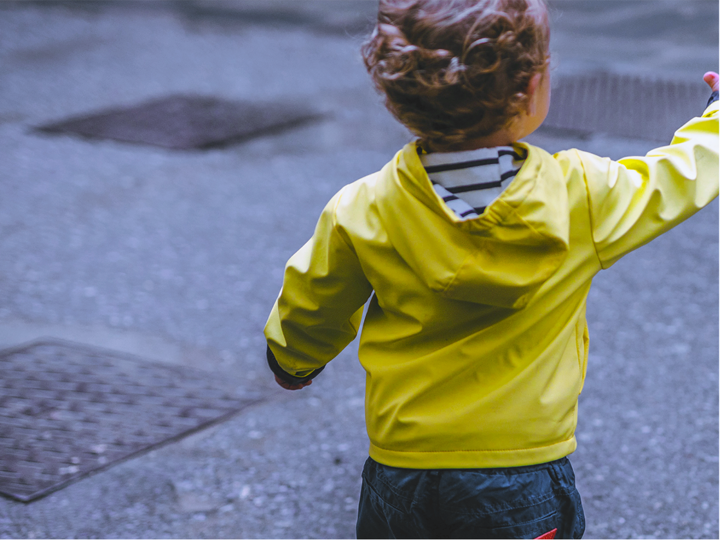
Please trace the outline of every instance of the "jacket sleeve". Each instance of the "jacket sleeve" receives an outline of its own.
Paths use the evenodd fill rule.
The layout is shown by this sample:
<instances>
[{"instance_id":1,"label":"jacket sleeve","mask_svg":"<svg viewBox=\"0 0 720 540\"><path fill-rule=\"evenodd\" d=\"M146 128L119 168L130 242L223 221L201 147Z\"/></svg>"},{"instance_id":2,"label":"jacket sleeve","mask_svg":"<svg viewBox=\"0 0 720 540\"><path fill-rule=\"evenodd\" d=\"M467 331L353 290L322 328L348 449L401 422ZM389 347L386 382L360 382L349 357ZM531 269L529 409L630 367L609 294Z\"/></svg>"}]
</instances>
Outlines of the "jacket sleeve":
<instances>
[{"instance_id":1,"label":"jacket sleeve","mask_svg":"<svg viewBox=\"0 0 720 540\"><path fill-rule=\"evenodd\" d=\"M336 210L343 193L342 189L328 204L322 212L313 236L286 264L282 289L265 326L265 335L268 345L267 353L269 366L277 376L290 383L307 381L316 375L356 337L361 322L363 306L373 291L364 274L356 254L345 231L337 223Z\"/></svg>"},{"instance_id":2,"label":"jacket sleeve","mask_svg":"<svg viewBox=\"0 0 720 540\"><path fill-rule=\"evenodd\" d=\"M593 241L602 267L608 268L624 255L657 237L691 216L718 196L718 103L711 101L702 117L692 119L677 131L670 145L653 150L643 157L627 157L616 162L579 151L587 188Z\"/></svg>"}]
</instances>

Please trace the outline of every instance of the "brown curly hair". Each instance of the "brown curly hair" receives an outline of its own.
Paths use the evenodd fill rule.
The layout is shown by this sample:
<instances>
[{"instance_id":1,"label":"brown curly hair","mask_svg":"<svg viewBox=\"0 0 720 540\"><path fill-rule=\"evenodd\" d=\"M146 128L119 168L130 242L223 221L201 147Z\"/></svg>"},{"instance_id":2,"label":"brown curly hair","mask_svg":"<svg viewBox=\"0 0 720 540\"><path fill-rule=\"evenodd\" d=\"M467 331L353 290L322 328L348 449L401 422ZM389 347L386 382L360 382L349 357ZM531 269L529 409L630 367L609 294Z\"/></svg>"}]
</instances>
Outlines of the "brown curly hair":
<instances>
[{"instance_id":1,"label":"brown curly hair","mask_svg":"<svg viewBox=\"0 0 720 540\"><path fill-rule=\"evenodd\" d=\"M387 109L428 147L437 150L451 149L469 140L489 135L509 125L522 110L528 98L525 92L533 75L544 70L549 60L549 28L544 0L380 0L377 26L362 47L363 59L377 89L384 94Z\"/></svg>"}]
</instances>

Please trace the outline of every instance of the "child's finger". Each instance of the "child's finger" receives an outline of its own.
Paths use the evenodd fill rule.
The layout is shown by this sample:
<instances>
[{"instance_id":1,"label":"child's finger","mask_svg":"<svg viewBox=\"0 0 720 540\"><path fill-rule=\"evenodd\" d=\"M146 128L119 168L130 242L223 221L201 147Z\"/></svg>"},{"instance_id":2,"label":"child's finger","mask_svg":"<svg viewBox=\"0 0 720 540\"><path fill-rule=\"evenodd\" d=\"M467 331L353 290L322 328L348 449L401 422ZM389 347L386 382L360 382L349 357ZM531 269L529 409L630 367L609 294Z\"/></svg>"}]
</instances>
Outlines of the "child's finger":
<instances>
[{"instance_id":1,"label":"child's finger","mask_svg":"<svg viewBox=\"0 0 720 540\"><path fill-rule=\"evenodd\" d=\"M283 388L287 390L298 390L303 388L312 384L312 380L302 383L294 384L286 382L281 379L275 374L275 379L277 383Z\"/></svg>"},{"instance_id":2,"label":"child's finger","mask_svg":"<svg viewBox=\"0 0 720 540\"><path fill-rule=\"evenodd\" d=\"M706 83L711 87L712 91L718 91L720 84L720 76L715 72L710 71L705 74L703 78Z\"/></svg>"}]
</instances>

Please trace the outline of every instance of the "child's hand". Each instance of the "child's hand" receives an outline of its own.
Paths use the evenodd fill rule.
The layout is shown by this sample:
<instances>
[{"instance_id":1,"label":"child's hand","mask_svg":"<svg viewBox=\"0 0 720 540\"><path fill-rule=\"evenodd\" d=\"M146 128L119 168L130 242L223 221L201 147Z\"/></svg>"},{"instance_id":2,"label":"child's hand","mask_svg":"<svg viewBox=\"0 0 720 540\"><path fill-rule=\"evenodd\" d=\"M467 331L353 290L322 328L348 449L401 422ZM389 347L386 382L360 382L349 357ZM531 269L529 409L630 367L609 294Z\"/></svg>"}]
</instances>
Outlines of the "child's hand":
<instances>
[{"instance_id":1,"label":"child's hand","mask_svg":"<svg viewBox=\"0 0 720 540\"><path fill-rule=\"evenodd\" d=\"M285 389L290 390L298 390L303 388L312 384L312 380L308 380L306 383L292 384L288 383L279 378L276 374L275 379L278 384Z\"/></svg>"},{"instance_id":2,"label":"child's hand","mask_svg":"<svg viewBox=\"0 0 720 540\"><path fill-rule=\"evenodd\" d=\"M720 77L717 72L709 72L705 73L704 77L704 81L710 86L712 91L718 91L719 87Z\"/></svg>"}]
</instances>

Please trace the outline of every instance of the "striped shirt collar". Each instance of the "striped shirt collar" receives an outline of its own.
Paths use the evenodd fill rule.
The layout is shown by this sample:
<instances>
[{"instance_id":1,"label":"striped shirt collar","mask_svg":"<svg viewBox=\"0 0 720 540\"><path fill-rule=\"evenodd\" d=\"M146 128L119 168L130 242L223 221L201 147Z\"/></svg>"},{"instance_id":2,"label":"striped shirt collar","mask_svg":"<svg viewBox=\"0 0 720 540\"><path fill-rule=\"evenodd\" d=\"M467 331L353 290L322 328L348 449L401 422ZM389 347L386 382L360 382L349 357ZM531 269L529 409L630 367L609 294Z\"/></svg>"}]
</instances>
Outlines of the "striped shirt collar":
<instances>
[{"instance_id":1,"label":"striped shirt collar","mask_svg":"<svg viewBox=\"0 0 720 540\"><path fill-rule=\"evenodd\" d=\"M435 191L452 211L462 220L477 218L500 195L515 176L527 157L511 146L499 146L466 151L420 154L420 159L432 183Z\"/></svg>"}]
</instances>

